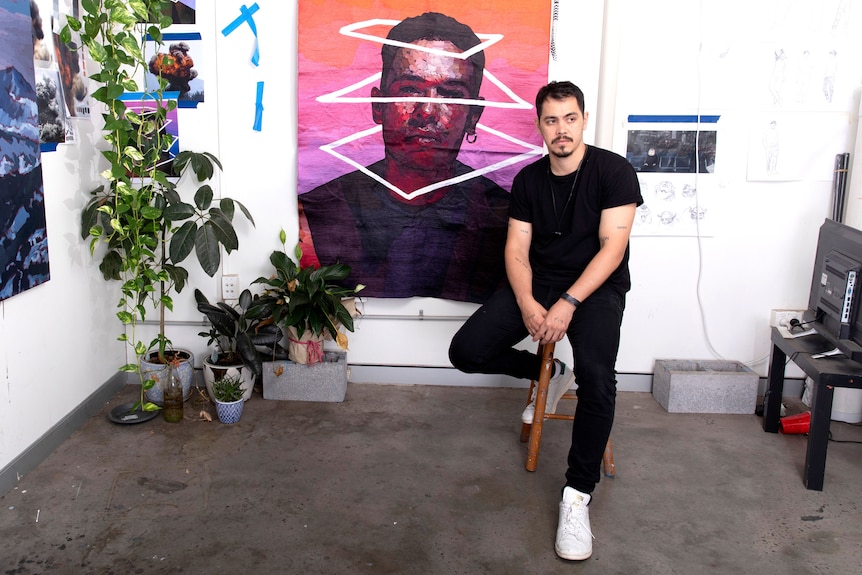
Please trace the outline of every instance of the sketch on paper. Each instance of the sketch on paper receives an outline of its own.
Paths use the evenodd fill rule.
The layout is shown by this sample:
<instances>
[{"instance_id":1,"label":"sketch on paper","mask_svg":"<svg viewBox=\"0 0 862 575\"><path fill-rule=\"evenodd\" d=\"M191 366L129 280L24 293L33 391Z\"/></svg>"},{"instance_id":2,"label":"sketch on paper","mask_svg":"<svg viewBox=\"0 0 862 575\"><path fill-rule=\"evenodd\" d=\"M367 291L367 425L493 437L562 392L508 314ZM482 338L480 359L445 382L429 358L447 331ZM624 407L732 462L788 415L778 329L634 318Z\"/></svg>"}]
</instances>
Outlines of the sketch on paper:
<instances>
[{"instance_id":1,"label":"sketch on paper","mask_svg":"<svg viewBox=\"0 0 862 575\"><path fill-rule=\"evenodd\" d=\"M637 208L632 234L634 236L711 236L710 206L712 194L708 191L715 185L713 175L647 173L641 172L637 175L641 184L641 192L645 203Z\"/></svg>"},{"instance_id":2,"label":"sketch on paper","mask_svg":"<svg viewBox=\"0 0 862 575\"><path fill-rule=\"evenodd\" d=\"M831 181L833 174L834 156L847 150L816 145L811 142L843 142L848 128L847 114L839 112L828 113L818 112L764 112L751 118L748 151L747 180L752 181Z\"/></svg>"}]
</instances>

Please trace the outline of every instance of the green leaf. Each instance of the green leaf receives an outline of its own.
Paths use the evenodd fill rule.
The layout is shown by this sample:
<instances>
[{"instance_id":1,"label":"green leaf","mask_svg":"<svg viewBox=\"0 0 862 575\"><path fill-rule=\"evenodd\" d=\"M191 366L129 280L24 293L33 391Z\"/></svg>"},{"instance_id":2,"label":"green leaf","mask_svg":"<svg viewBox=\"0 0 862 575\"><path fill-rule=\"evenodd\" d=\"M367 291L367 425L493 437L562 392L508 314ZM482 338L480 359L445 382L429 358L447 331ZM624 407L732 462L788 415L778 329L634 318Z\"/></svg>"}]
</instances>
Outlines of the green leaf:
<instances>
[{"instance_id":1,"label":"green leaf","mask_svg":"<svg viewBox=\"0 0 862 575\"><path fill-rule=\"evenodd\" d=\"M212 278L218 270L220 263L219 241L216 238L216 234L210 221L206 223L197 229L195 236L195 251L199 262L203 270Z\"/></svg>"},{"instance_id":2,"label":"green leaf","mask_svg":"<svg viewBox=\"0 0 862 575\"><path fill-rule=\"evenodd\" d=\"M147 28L147 32L153 39L157 43L162 44L162 34L161 29L157 26L151 26Z\"/></svg>"},{"instance_id":3,"label":"green leaf","mask_svg":"<svg viewBox=\"0 0 862 575\"><path fill-rule=\"evenodd\" d=\"M219 208L210 208L209 213L211 219L202 226L210 228L215 235L216 239L225 249L229 253L239 248L239 241L235 231L230 221Z\"/></svg>"},{"instance_id":4,"label":"green leaf","mask_svg":"<svg viewBox=\"0 0 862 575\"><path fill-rule=\"evenodd\" d=\"M87 47L91 58L96 62L104 62L107 58L107 52L103 46L95 42L88 42Z\"/></svg>"},{"instance_id":5,"label":"green leaf","mask_svg":"<svg viewBox=\"0 0 862 575\"><path fill-rule=\"evenodd\" d=\"M166 207L164 211L164 216L167 221L172 222L185 220L195 215L195 209L189 204L181 202ZM195 224L192 222L186 222L189 223Z\"/></svg>"},{"instance_id":6,"label":"green leaf","mask_svg":"<svg viewBox=\"0 0 862 575\"><path fill-rule=\"evenodd\" d=\"M81 22L76 18L70 15L66 15L66 19L67 25L64 29L67 27L77 32L81 29ZM68 43L70 39L69 37L63 41Z\"/></svg>"},{"instance_id":7,"label":"green leaf","mask_svg":"<svg viewBox=\"0 0 862 575\"><path fill-rule=\"evenodd\" d=\"M225 215L228 220L232 222L235 210L234 201L229 198L224 198L219 201L219 206L221 210Z\"/></svg>"},{"instance_id":8,"label":"green leaf","mask_svg":"<svg viewBox=\"0 0 862 575\"><path fill-rule=\"evenodd\" d=\"M213 197L213 191L211 185L202 185L197 190L194 197L195 204L197 208L203 211L208 210L211 205Z\"/></svg>"},{"instance_id":9,"label":"green leaf","mask_svg":"<svg viewBox=\"0 0 862 575\"><path fill-rule=\"evenodd\" d=\"M100 6L98 0L81 0L81 6L87 14L92 14L94 15L100 13Z\"/></svg>"},{"instance_id":10,"label":"green leaf","mask_svg":"<svg viewBox=\"0 0 862 575\"><path fill-rule=\"evenodd\" d=\"M236 205L240 207L240 209L245 216L253 226L256 226L255 222L251 214L247 208L239 201L233 200Z\"/></svg>"},{"instance_id":11,"label":"green leaf","mask_svg":"<svg viewBox=\"0 0 862 575\"><path fill-rule=\"evenodd\" d=\"M175 289L178 293L182 291L188 279L188 272L185 268L168 264L167 263L164 267L174 285Z\"/></svg>"},{"instance_id":12,"label":"green leaf","mask_svg":"<svg viewBox=\"0 0 862 575\"><path fill-rule=\"evenodd\" d=\"M141 216L146 219L153 220L159 220L162 218L163 212L162 210L156 207L150 206L143 206L141 209ZM165 214L167 211L165 209Z\"/></svg>"},{"instance_id":13,"label":"green leaf","mask_svg":"<svg viewBox=\"0 0 862 575\"><path fill-rule=\"evenodd\" d=\"M170 259L173 263L177 264L185 260L195 246L196 236L198 229L196 223L192 221L186 222L177 230L173 234L170 241L169 252Z\"/></svg>"},{"instance_id":14,"label":"green leaf","mask_svg":"<svg viewBox=\"0 0 862 575\"><path fill-rule=\"evenodd\" d=\"M285 281L289 281L295 278L297 274L297 265L284 252L275 250L270 256L270 260L276 270L277 274Z\"/></svg>"},{"instance_id":15,"label":"green leaf","mask_svg":"<svg viewBox=\"0 0 862 575\"><path fill-rule=\"evenodd\" d=\"M148 12L146 3L142 0L128 0L129 6L139 21L146 21L148 17Z\"/></svg>"},{"instance_id":16,"label":"green leaf","mask_svg":"<svg viewBox=\"0 0 862 575\"><path fill-rule=\"evenodd\" d=\"M119 371L124 372L137 372L138 370L138 365L136 364L125 364L119 368Z\"/></svg>"},{"instance_id":17,"label":"green leaf","mask_svg":"<svg viewBox=\"0 0 862 575\"><path fill-rule=\"evenodd\" d=\"M107 98L112 99L116 99L120 97L124 93L124 89L122 85L114 84L108 84L104 87Z\"/></svg>"}]
</instances>

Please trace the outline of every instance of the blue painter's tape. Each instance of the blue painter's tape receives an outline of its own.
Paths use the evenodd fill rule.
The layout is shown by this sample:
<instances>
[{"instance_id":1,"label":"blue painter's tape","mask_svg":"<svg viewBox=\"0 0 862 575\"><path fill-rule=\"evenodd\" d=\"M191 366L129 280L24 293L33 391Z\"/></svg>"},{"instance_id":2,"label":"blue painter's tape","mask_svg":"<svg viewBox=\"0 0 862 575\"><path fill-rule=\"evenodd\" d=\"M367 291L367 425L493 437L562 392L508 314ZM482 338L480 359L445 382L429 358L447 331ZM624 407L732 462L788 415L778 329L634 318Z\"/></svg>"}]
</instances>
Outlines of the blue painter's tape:
<instances>
[{"instance_id":1,"label":"blue painter's tape","mask_svg":"<svg viewBox=\"0 0 862 575\"><path fill-rule=\"evenodd\" d=\"M259 66L260 56L258 35L255 23L252 15L260 9L256 3L249 8L244 5L240 6L241 15L222 30L222 34L226 36L233 32L238 27L247 21L255 37L255 45L253 54L251 60L255 66Z\"/></svg>"},{"instance_id":2,"label":"blue painter's tape","mask_svg":"<svg viewBox=\"0 0 862 575\"><path fill-rule=\"evenodd\" d=\"M201 40L202 38L201 34L196 32L190 32L186 33L168 33L162 34L162 40L165 41L198 40ZM146 34L146 41L155 41L150 34Z\"/></svg>"},{"instance_id":3,"label":"blue painter's tape","mask_svg":"<svg viewBox=\"0 0 862 575\"><path fill-rule=\"evenodd\" d=\"M133 101L150 100L156 100L158 99L154 96L155 92L125 92L116 99L121 100L129 100ZM179 98L179 91L174 91L166 92L168 91L162 93L162 100L174 100Z\"/></svg>"},{"instance_id":4,"label":"blue painter's tape","mask_svg":"<svg viewBox=\"0 0 862 575\"><path fill-rule=\"evenodd\" d=\"M40 152L52 152L56 151L57 147L57 142L45 142L40 144Z\"/></svg>"},{"instance_id":5,"label":"blue painter's tape","mask_svg":"<svg viewBox=\"0 0 862 575\"><path fill-rule=\"evenodd\" d=\"M698 123L698 117L697 115L628 115L628 123ZM717 123L720 118L720 115L701 115L699 118L699 123Z\"/></svg>"},{"instance_id":6,"label":"blue painter's tape","mask_svg":"<svg viewBox=\"0 0 862 575\"><path fill-rule=\"evenodd\" d=\"M256 131L261 131L262 127L262 116L264 108L262 103L263 97L264 81L257 82L257 86L255 110L255 118L253 128Z\"/></svg>"},{"instance_id":7,"label":"blue painter's tape","mask_svg":"<svg viewBox=\"0 0 862 575\"><path fill-rule=\"evenodd\" d=\"M252 17L253 14L259 10L259 6L255 3L249 8L244 5L240 7L241 13L238 17L222 30L222 34L226 36L230 34L246 21L249 21L253 29L254 27Z\"/></svg>"}]
</instances>

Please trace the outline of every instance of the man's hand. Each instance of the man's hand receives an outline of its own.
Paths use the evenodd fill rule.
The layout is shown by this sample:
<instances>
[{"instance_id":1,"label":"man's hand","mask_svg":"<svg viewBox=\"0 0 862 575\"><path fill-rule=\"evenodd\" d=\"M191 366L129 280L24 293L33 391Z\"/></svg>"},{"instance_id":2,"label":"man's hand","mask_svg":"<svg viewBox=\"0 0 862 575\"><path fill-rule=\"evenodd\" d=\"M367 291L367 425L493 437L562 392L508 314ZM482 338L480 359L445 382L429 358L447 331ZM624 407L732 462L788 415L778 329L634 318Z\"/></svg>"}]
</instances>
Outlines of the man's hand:
<instances>
[{"instance_id":1,"label":"man's hand","mask_svg":"<svg viewBox=\"0 0 862 575\"><path fill-rule=\"evenodd\" d=\"M567 302L560 300L555 303L547 312L540 326L535 332L530 330L533 341L539 341L543 344L561 341L566 334L568 328L571 322L575 309L573 305Z\"/></svg>"},{"instance_id":2,"label":"man's hand","mask_svg":"<svg viewBox=\"0 0 862 575\"><path fill-rule=\"evenodd\" d=\"M522 319L530 335L534 337L534 341L536 342L535 335L541 328L547 314L547 310L534 299L530 298L530 302L521 307Z\"/></svg>"}]
</instances>

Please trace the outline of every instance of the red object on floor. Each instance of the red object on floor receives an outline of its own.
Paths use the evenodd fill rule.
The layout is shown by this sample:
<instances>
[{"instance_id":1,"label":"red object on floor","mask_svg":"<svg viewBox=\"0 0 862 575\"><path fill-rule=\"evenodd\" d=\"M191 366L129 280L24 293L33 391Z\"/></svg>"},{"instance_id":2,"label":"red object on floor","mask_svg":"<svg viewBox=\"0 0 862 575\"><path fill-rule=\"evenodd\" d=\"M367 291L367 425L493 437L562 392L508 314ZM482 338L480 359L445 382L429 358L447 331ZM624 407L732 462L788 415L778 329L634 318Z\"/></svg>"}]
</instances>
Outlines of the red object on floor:
<instances>
[{"instance_id":1,"label":"red object on floor","mask_svg":"<svg viewBox=\"0 0 862 575\"><path fill-rule=\"evenodd\" d=\"M810 410L802 413L790 416L782 417L779 422L779 428L782 433L789 434L801 434L808 433L810 425Z\"/></svg>"}]
</instances>

